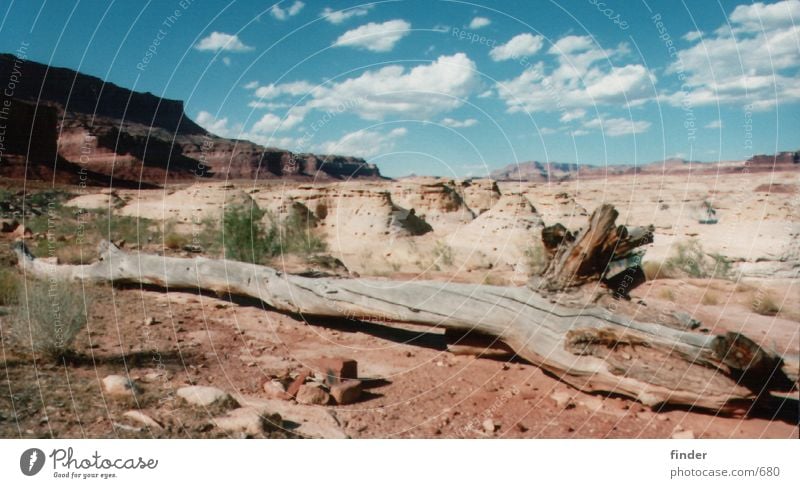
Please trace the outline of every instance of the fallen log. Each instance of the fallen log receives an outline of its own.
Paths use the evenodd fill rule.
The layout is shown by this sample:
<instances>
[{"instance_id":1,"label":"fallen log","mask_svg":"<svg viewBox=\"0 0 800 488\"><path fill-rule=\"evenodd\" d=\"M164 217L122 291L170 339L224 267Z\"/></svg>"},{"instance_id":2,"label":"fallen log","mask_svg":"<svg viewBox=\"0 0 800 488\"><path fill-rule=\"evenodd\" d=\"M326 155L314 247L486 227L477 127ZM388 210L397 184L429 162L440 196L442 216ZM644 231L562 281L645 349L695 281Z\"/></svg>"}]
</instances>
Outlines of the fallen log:
<instances>
[{"instance_id":1,"label":"fallen log","mask_svg":"<svg viewBox=\"0 0 800 488\"><path fill-rule=\"evenodd\" d=\"M313 278L287 274L269 267L227 260L167 257L137 252L124 252L109 242L100 244L100 261L84 265L58 265L34 258L22 243L15 245L20 267L27 275L44 279L155 285L167 289L192 289L257 298L278 311L302 315L413 323L481 333L496 337L523 358L579 389L588 392L609 392L633 398L647 405L674 404L726 412L750 404L763 393L769 380L763 374L780 370L779 359L763 350L750 340L736 334L716 336L678 330L651 323L637 322L601 309L577 309L561 306L527 287L509 287L424 281L397 282L377 279Z\"/></svg>"}]
</instances>

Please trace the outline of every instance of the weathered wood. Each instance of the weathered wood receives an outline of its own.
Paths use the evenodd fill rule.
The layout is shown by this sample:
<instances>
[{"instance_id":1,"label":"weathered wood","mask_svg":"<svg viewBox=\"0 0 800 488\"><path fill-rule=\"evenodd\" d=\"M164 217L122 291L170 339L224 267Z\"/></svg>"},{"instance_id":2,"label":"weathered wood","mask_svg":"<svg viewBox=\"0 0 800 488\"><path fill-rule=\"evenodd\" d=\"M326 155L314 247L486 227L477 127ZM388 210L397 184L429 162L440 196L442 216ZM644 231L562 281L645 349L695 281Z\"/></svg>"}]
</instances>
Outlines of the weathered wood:
<instances>
[{"instance_id":1,"label":"weathered wood","mask_svg":"<svg viewBox=\"0 0 800 488\"><path fill-rule=\"evenodd\" d=\"M101 259L91 265L58 265L34 259L21 244L16 249L20 266L27 275L48 279L147 284L170 289L198 289L254 297L280 311L312 316L358 318L366 320L414 323L482 333L497 337L523 358L552 373L578 389L589 392L611 392L634 398L648 405L668 403L728 411L756 399L766 383L745 385L738 381L744 371L761 371L777 359L751 343L736 337L705 335L632 320L614 315L603 309L572 309L557 304L527 287L509 287L424 281L399 282L375 279L311 278L286 274L269 267L233 261L202 258L181 258L122 251L105 241L100 248Z\"/></svg>"},{"instance_id":2,"label":"weathered wood","mask_svg":"<svg viewBox=\"0 0 800 488\"><path fill-rule=\"evenodd\" d=\"M616 225L617 211L612 205L604 204L596 209L590 217L588 227L574 236L560 224L545 228L542 233L543 244L550 254L551 258L540 282L548 290L560 290L605 278L611 278L606 273L607 267L617 261L626 261L637 247L653 242L653 226L632 228Z\"/></svg>"}]
</instances>

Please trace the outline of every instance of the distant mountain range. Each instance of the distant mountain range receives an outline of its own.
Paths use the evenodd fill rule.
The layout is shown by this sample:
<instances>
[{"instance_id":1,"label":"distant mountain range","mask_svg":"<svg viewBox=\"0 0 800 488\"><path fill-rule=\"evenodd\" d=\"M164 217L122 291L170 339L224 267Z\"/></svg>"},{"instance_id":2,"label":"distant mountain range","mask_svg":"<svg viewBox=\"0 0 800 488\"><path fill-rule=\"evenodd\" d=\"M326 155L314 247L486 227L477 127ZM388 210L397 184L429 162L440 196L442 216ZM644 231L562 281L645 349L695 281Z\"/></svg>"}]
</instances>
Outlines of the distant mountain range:
<instances>
[{"instance_id":1,"label":"distant mountain range","mask_svg":"<svg viewBox=\"0 0 800 488\"><path fill-rule=\"evenodd\" d=\"M638 165L609 165L605 166L550 162L546 163L535 161L511 164L490 173L488 177L500 181L523 181L556 182L581 178L586 179L604 178L621 175L644 174L730 174L734 173L775 171L800 169L800 151L782 152L775 155L757 155L745 161L700 162L674 158Z\"/></svg>"},{"instance_id":2,"label":"distant mountain range","mask_svg":"<svg viewBox=\"0 0 800 488\"><path fill-rule=\"evenodd\" d=\"M13 90L0 95L0 126L3 130L0 146L0 176L52 180L65 183L88 183L121 186L157 186L167 182L201 178L224 179L271 179L280 178L330 180L358 177L381 178L378 168L360 158L296 153L276 148L267 148L248 141L222 138L210 133L191 120L184 112L183 102L161 98L149 93L136 92L69 69L52 67L0 53L0 80L14 80Z\"/></svg>"}]
</instances>

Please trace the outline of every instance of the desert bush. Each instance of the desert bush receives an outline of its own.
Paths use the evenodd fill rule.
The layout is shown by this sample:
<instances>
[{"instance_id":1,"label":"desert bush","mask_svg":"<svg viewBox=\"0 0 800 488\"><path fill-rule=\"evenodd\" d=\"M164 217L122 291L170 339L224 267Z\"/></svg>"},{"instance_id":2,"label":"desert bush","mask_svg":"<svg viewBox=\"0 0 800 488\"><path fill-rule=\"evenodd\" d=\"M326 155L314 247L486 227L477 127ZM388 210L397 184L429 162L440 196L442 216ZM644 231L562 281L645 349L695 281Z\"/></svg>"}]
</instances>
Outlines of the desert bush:
<instances>
[{"instance_id":1,"label":"desert bush","mask_svg":"<svg viewBox=\"0 0 800 488\"><path fill-rule=\"evenodd\" d=\"M304 221L300 215L293 213L282 221L273 215L260 209L254 205L249 206L233 206L226 209L223 219L223 228L222 237L227 259L258 263L263 263L268 259L285 253L306 255L326 251L325 242L316 233L313 228Z\"/></svg>"},{"instance_id":2,"label":"desert bush","mask_svg":"<svg viewBox=\"0 0 800 488\"><path fill-rule=\"evenodd\" d=\"M18 290L18 305L12 317L12 335L20 346L37 354L42 354L53 359L60 359L72 351L72 345L77 335L87 322L85 296L74 291L74 285L65 282L31 281L25 286L20 286Z\"/></svg>"},{"instance_id":3,"label":"desert bush","mask_svg":"<svg viewBox=\"0 0 800 488\"><path fill-rule=\"evenodd\" d=\"M719 295L711 291L706 291L703 295L700 302L704 305L718 305L720 301Z\"/></svg>"},{"instance_id":4,"label":"desert bush","mask_svg":"<svg viewBox=\"0 0 800 488\"><path fill-rule=\"evenodd\" d=\"M675 277L663 262L653 261L647 261L642 263L641 267L645 275L646 280L649 281L660 279L670 279Z\"/></svg>"},{"instance_id":5,"label":"desert bush","mask_svg":"<svg viewBox=\"0 0 800 488\"><path fill-rule=\"evenodd\" d=\"M538 241L524 249L523 254L530 273L535 274L541 274L545 269L548 263L548 259L546 253L542 244Z\"/></svg>"},{"instance_id":6,"label":"desert bush","mask_svg":"<svg viewBox=\"0 0 800 488\"><path fill-rule=\"evenodd\" d=\"M702 247L696 239L692 239L685 243L678 243L675 248L672 256L664 262L663 269L669 274L676 273L684 274L693 278L715 278L726 279L730 277L732 267L730 261L722 255L713 253L707 254L703 251Z\"/></svg>"},{"instance_id":7,"label":"desert bush","mask_svg":"<svg viewBox=\"0 0 800 488\"><path fill-rule=\"evenodd\" d=\"M674 290L673 290L669 288L664 288L660 290L659 295L662 299L670 301L675 301L676 297Z\"/></svg>"},{"instance_id":8,"label":"desert bush","mask_svg":"<svg viewBox=\"0 0 800 488\"><path fill-rule=\"evenodd\" d=\"M262 220L266 213L255 205L241 206L227 206L223 218L222 235L225 257L233 260L256 263L262 263L266 258L277 254L277 248L275 244L277 240L277 233L272 225L268 229L263 225Z\"/></svg>"},{"instance_id":9,"label":"desert bush","mask_svg":"<svg viewBox=\"0 0 800 488\"><path fill-rule=\"evenodd\" d=\"M325 243L315 232L306 219L296 213L293 213L281 222L277 222L277 220L271 215L270 232L276 232L279 237L279 250L278 254L283 253L306 255L325 251L326 247Z\"/></svg>"},{"instance_id":10,"label":"desert bush","mask_svg":"<svg viewBox=\"0 0 800 488\"><path fill-rule=\"evenodd\" d=\"M5 268L0 268L0 306L8 306L17 303L18 291L20 279L18 275L13 270Z\"/></svg>"},{"instance_id":11,"label":"desert bush","mask_svg":"<svg viewBox=\"0 0 800 488\"><path fill-rule=\"evenodd\" d=\"M164 246L168 249L175 250L180 249L187 245L189 241L187 237L183 235L172 232L174 233L169 233L164 236Z\"/></svg>"},{"instance_id":12,"label":"desert bush","mask_svg":"<svg viewBox=\"0 0 800 488\"><path fill-rule=\"evenodd\" d=\"M766 292L760 291L754 295L751 304L751 310L758 314L768 316L776 316L781 310L780 306L772 295Z\"/></svg>"}]
</instances>

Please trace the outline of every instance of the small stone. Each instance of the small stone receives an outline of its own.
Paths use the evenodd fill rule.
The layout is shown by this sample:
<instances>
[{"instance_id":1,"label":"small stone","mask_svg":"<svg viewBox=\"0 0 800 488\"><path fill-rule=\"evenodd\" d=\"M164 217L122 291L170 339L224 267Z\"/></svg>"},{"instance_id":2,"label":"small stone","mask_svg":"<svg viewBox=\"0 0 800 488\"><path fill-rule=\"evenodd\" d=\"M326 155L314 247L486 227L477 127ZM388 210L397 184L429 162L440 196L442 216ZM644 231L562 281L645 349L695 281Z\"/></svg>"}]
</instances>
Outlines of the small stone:
<instances>
[{"instance_id":1,"label":"small stone","mask_svg":"<svg viewBox=\"0 0 800 488\"><path fill-rule=\"evenodd\" d=\"M147 317L144 322L144 325L149 327L158 323L155 318L151 316L152 317Z\"/></svg>"},{"instance_id":2,"label":"small stone","mask_svg":"<svg viewBox=\"0 0 800 488\"><path fill-rule=\"evenodd\" d=\"M673 439L695 439L695 436L692 430L680 430L673 432L673 433L671 437Z\"/></svg>"},{"instance_id":3,"label":"small stone","mask_svg":"<svg viewBox=\"0 0 800 488\"><path fill-rule=\"evenodd\" d=\"M263 388L268 398L274 399L287 400L291 398L283 384L277 380L271 380L264 383Z\"/></svg>"},{"instance_id":4,"label":"small stone","mask_svg":"<svg viewBox=\"0 0 800 488\"><path fill-rule=\"evenodd\" d=\"M2 219L0 222L0 232L6 233L10 233L15 231L19 226L19 222L14 219Z\"/></svg>"},{"instance_id":5,"label":"small stone","mask_svg":"<svg viewBox=\"0 0 800 488\"><path fill-rule=\"evenodd\" d=\"M667 415L663 414L658 414L657 416L656 414L656 419L660 421L668 421L669 419L669 417Z\"/></svg>"},{"instance_id":6,"label":"small stone","mask_svg":"<svg viewBox=\"0 0 800 488\"><path fill-rule=\"evenodd\" d=\"M589 410L593 412L600 412L603 408L603 401L600 399L595 397L591 397L581 401L579 403Z\"/></svg>"},{"instance_id":7,"label":"small stone","mask_svg":"<svg viewBox=\"0 0 800 488\"><path fill-rule=\"evenodd\" d=\"M163 426L155 420L149 416L137 410L132 410L124 413L123 416L129 419L144 425L153 429L162 430Z\"/></svg>"},{"instance_id":8,"label":"small stone","mask_svg":"<svg viewBox=\"0 0 800 488\"><path fill-rule=\"evenodd\" d=\"M487 419L483 421L482 426L485 432L490 433L490 434L495 432L497 428L497 426L494 421L493 419Z\"/></svg>"},{"instance_id":9,"label":"small stone","mask_svg":"<svg viewBox=\"0 0 800 488\"><path fill-rule=\"evenodd\" d=\"M125 376L117 375L107 375L102 381L104 389L109 395L116 396L125 396L134 395L141 392L136 384Z\"/></svg>"},{"instance_id":10,"label":"small stone","mask_svg":"<svg viewBox=\"0 0 800 488\"><path fill-rule=\"evenodd\" d=\"M556 406L563 409L567 409L574 408L575 405L570 394L564 391L555 391L550 397L556 404Z\"/></svg>"},{"instance_id":11,"label":"small stone","mask_svg":"<svg viewBox=\"0 0 800 488\"><path fill-rule=\"evenodd\" d=\"M352 359L340 357L327 357L318 359L313 363L316 370L320 371L327 379L328 384L348 379L357 379L357 362Z\"/></svg>"},{"instance_id":12,"label":"small stone","mask_svg":"<svg viewBox=\"0 0 800 488\"><path fill-rule=\"evenodd\" d=\"M330 399L330 395L318 386L310 385L302 385L299 390L296 396L296 399L298 403L309 405L325 405L329 403Z\"/></svg>"},{"instance_id":13,"label":"small stone","mask_svg":"<svg viewBox=\"0 0 800 488\"><path fill-rule=\"evenodd\" d=\"M311 375L311 371L307 369L302 370L292 382L287 389L287 394L291 397L295 397L299 391L300 388Z\"/></svg>"},{"instance_id":14,"label":"small stone","mask_svg":"<svg viewBox=\"0 0 800 488\"><path fill-rule=\"evenodd\" d=\"M221 407L235 408L239 405L230 395L222 390L215 387L205 386L189 386L177 389L177 395L189 404L202 407L218 406Z\"/></svg>"},{"instance_id":15,"label":"small stone","mask_svg":"<svg viewBox=\"0 0 800 488\"><path fill-rule=\"evenodd\" d=\"M330 394L338 405L344 405L351 404L358 401L362 393L360 381L354 380L348 380L330 386Z\"/></svg>"},{"instance_id":16,"label":"small stone","mask_svg":"<svg viewBox=\"0 0 800 488\"><path fill-rule=\"evenodd\" d=\"M263 412L251 407L245 407L232 410L222 417L213 418L213 423L220 429L230 433L239 434L244 434L248 436L256 436L266 431L271 431L282 427L282 420L279 414L270 414Z\"/></svg>"}]
</instances>

